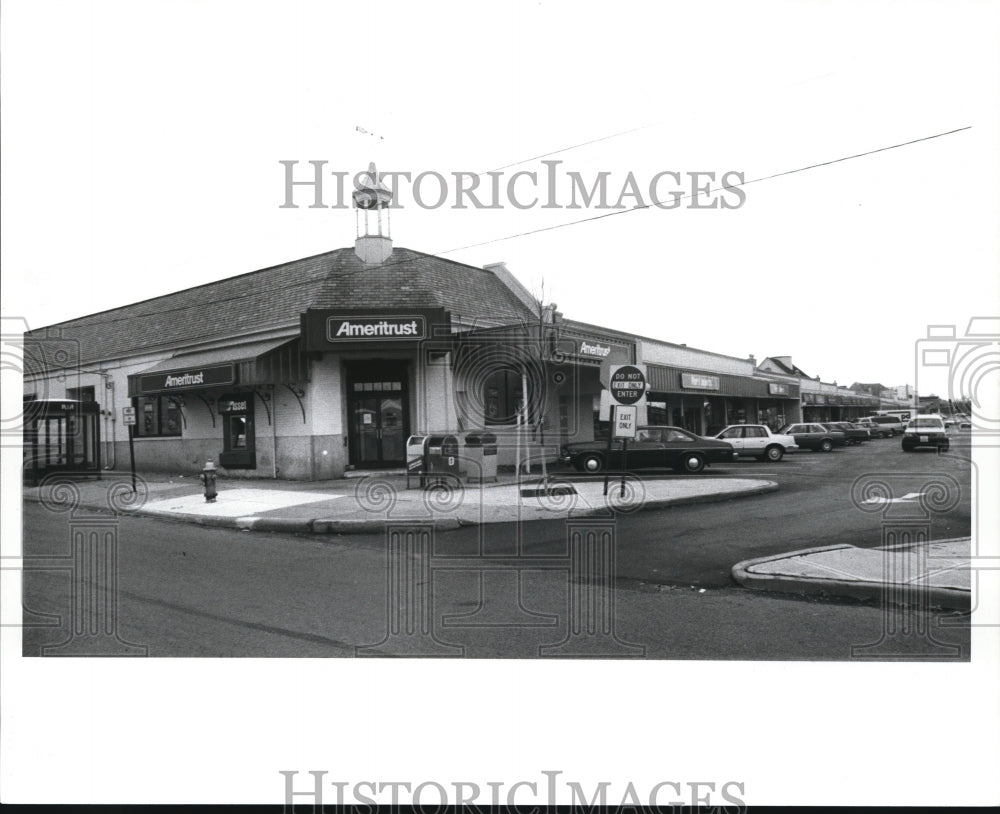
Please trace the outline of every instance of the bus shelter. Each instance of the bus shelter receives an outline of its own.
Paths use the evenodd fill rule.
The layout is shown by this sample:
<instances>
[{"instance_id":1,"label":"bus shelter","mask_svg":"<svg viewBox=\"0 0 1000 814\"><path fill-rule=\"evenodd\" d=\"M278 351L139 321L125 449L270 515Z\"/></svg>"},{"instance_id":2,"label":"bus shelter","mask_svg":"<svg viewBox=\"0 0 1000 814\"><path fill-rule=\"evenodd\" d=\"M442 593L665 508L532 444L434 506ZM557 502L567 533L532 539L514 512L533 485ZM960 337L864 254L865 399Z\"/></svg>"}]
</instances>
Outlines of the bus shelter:
<instances>
[{"instance_id":1,"label":"bus shelter","mask_svg":"<svg viewBox=\"0 0 1000 814\"><path fill-rule=\"evenodd\" d=\"M100 405L95 402L86 402L63 399L27 401L24 406L23 448L24 452L24 473L36 486L42 477L53 472L100 476Z\"/></svg>"}]
</instances>

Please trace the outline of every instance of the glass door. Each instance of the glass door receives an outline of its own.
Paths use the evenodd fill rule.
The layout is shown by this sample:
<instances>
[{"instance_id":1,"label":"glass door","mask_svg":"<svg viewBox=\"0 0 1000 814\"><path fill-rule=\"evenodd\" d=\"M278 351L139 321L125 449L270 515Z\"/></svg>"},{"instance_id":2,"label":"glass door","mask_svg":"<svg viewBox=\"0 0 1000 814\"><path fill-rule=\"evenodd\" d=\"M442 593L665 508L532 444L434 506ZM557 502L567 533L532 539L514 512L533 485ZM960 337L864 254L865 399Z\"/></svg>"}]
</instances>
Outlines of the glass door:
<instances>
[{"instance_id":1,"label":"glass door","mask_svg":"<svg viewBox=\"0 0 1000 814\"><path fill-rule=\"evenodd\" d=\"M408 420L406 408L406 370L397 368L389 370L375 371L369 367L363 373L360 369L350 378L348 403L350 463L358 468L394 467L405 465L405 446L408 434Z\"/></svg>"},{"instance_id":2,"label":"glass door","mask_svg":"<svg viewBox=\"0 0 1000 814\"><path fill-rule=\"evenodd\" d=\"M405 462L405 434L402 399L398 397L373 396L352 400L352 436L356 453L352 458L352 462L361 467L401 464Z\"/></svg>"}]
</instances>

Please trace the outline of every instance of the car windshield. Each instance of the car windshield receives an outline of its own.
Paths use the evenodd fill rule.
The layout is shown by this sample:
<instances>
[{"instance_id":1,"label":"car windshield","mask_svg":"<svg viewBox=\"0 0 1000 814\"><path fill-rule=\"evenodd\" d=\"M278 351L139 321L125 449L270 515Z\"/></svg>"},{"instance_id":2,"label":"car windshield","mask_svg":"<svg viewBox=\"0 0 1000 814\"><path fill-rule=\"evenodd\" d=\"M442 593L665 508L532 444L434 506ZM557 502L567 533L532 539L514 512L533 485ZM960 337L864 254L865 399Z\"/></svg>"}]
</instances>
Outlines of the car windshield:
<instances>
[{"instance_id":1,"label":"car windshield","mask_svg":"<svg viewBox=\"0 0 1000 814\"><path fill-rule=\"evenodd\" d=\"M935 418L925 418L921 419L915 419L909 422L909 426L913 428L936 429L940 429L943 425L942 420Z\"/></svg>"}]
</instances>

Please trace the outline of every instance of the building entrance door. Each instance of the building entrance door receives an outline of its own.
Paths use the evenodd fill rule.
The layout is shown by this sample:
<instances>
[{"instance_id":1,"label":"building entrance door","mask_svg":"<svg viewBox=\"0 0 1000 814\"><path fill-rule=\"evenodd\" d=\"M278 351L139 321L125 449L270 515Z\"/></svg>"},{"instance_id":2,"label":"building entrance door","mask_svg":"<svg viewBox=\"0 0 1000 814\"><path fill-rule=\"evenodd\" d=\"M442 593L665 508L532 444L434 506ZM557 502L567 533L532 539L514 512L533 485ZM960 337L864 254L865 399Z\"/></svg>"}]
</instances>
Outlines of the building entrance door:
<instances>
[{"instance_id":1,"label":"building entrance door","mask_svg":"<svg viewBox=\"0 0 1000 814\"><path fill-rule=\"evenodd\" d=\"M387 366L383 365L362 364L349 369L348 381L349 462L358 469L405 466L405 446L409 433L407 402L407 371L404 365Z\"/></svg>"}]
</instances>

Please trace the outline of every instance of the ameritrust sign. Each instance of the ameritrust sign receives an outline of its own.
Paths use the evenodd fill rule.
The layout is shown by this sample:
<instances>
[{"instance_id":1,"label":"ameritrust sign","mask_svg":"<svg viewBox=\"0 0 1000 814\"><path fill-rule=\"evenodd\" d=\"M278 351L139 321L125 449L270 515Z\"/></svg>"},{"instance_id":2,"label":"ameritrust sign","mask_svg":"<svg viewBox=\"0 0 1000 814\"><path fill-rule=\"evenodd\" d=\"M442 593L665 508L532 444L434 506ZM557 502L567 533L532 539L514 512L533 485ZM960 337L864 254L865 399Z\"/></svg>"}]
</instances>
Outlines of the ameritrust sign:
<instances>
[{"instance_id":1,"label":"ameritrust sign","mask_svg":"<svg viewBox=\"0 0 1000 814\"><path fill-rule=\"evenodd\" d=\"M416 309L309 309L301 316L301 330L305 351L319 351L352 346L356 348L387 344L413 343L450 332L450 315L443 309Z\"/></svg>"},{"instance_id":2,"label":"ameritrust sign","mask_svg":"<svg viewBox=\"0 0 1000 814\"><path fill-rule=\"evenodd\" d=\"M227 364L160 372L153 374L141 375L139 379L139 392L144 393L170 392L188 389L233 384L235 380L235 365Z\"/></svg>"},{"instance_id":3,"label":"ameritrust sign","mask_svg":"<svg viewBox=\"0 0 1000 814\"><path fill-rule=\"evenodd\" d=\"M427 334L425 317L417 315L400 316L348 317L347 318L329 317L327 321L326 337L328 342L354 341L358 339L376 338L383 340L410 340L426 338Z\"/></svg>"}]
</instances>

